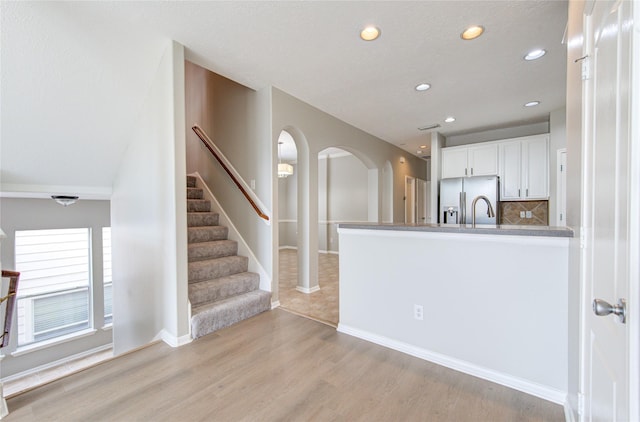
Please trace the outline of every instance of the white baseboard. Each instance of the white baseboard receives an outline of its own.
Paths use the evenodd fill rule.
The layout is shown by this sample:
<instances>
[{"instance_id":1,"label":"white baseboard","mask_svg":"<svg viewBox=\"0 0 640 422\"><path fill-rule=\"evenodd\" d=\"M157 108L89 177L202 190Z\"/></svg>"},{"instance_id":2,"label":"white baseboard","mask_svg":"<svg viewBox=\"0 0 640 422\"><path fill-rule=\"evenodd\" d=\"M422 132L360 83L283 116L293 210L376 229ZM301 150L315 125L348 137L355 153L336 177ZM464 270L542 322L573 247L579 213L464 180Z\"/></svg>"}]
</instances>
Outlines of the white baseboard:
<instances>
[{"instance_id":1,"label":"white baseboard","mask_svg":"<svg viewBox=\"0 0 640 422\"><path fill-rule=\"evenodd\" d=\"M296 285L296 290L302 293L308 294L316 292L320 290L320 288L319 286L311 287L313 288L308 288L297 286Z\"/></svg>"},{"instance_id":2,"label":"white baseboard","mask_svg":"<svg viewBox=\"0 0 640 422\"><path fill-rule=\"evenodd\" d=\"M63 365L73 361L107 350L112 348L112 343L111 343L88 350L42 365L29 369L25 371L2 378L1 382L8 382L34 374L52 368Z\"/></svg>"},{"instance_id":3,"label":"white baseboard","mask_svg":"<svg viewBox=\"0 0 640 422\"><path fill-rule=\"evenodd\" d=\"M510 375L479 366L474 364L424 349L402 342L355 328L339 323L337 331L395 350L402 352L421 359L435 363L442 366L505 386L564 406L567 401L567 393L553 388Z\"/></svg>"},{"instance_id":4,"label":"white baseboard","mask_svg":"<svg viewBox=\"0 0 640 422\"><path fill-rule=\"evenodd\" d=\"M279 301L275 301L271 303L271 308L272 310L281 306L280 302Z\"/></svg>"},{"instance_id":5,"label":"white baseboard","mask_svg":"<svg viewBox=\"0 0 640 422\"><path fill-rule=\"evenodd\" d=\"M160 334L161 340L170 346L176 348L184 345L189 343L193 340L190 334L185 335L178 337L173 335L169 333L163 329Z\"/></svg>"},{"instance_id":6,"label":"white baseboard","mask_svg":"<svg viewBox=\"0 0 640 422\"><path fill-rule=\"evenodd\" d=\"M295 250L299 249L295 246L290 246L284 245L286 246L281 246L280 245L279 250Z\"/></svg>"}]
</instances>

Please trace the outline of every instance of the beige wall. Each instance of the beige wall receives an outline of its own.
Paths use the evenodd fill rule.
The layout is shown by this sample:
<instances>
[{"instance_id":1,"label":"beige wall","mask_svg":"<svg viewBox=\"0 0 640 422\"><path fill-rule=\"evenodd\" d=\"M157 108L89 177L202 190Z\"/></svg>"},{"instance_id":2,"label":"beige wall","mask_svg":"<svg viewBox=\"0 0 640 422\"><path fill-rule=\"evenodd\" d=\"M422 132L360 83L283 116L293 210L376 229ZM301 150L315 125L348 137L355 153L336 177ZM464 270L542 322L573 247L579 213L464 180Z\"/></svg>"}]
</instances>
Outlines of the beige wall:
<instances>
[{"instance_id":1,"label":"beige wall","mask_svg":"<svg viewBox=\"0 0 640 422\"><path fill-rule=\"evenodd\" d=\"M209 136L230 162L247 184L255 181L255 193L267 209L266 213L272 218L272 180L275 175L275 163L272 158L272 144L269 139L270 127L270 90L258 92L243 86L190 62L185 61L186 108L186 161L187 173L198 172L232 220L238 231L267 273L272 273L272 226L267 225L256 213L222 168L205 148L191 129L193 124L198 124Z\"/></svg>"}]
</instances>

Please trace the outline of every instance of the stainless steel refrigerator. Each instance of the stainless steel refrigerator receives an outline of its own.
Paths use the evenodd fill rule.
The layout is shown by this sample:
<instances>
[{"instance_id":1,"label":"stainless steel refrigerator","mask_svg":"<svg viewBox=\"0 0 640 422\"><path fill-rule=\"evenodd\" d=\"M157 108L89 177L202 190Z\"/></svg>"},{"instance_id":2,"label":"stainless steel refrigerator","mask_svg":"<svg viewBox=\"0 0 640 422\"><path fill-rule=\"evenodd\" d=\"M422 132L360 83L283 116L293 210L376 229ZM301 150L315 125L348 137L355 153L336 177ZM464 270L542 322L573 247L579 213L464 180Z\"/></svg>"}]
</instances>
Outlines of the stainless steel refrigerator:
<instances>
[{"instance_id":1,"label":"stainless steel refrigerator","mask_svg":"<svg viewBox=\"0 0 640 422\"><path fill-rule=\"evenodd\" d=\"M446 224L471 224L473 212L472 205L473 201L477 198L476 205L476 224L490 224L495 225L499 220L499 178L496 176L478 176L474 177L448 178L440 180L440 195L439 222ZM478 198L480 196L484 196L491 205L494 214L491 218L488 214L489 206L484 198Z\"/></svg>"}]
</instances>

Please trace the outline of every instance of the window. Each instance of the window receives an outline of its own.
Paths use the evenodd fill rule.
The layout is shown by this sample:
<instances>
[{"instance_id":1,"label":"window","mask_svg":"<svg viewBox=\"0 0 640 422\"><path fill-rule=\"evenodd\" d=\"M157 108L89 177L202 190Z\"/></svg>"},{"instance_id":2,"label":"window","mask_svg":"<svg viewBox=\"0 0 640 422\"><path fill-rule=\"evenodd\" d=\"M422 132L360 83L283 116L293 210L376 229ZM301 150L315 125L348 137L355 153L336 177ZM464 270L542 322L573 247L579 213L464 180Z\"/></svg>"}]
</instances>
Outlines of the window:
<instances>
[{"instance_id":1,"label":"window","mask_svg":"<svg viewBox=\"0 0 640 422\"><path fill-rule=\"evenodd\" d=\"M16 231L15 246L16 270L21 273L17 307L18 321L18 345L23 346L90 328L90 232L88 228L73 229L34 230Z\"/></svg>"},{"instance_id":2,"label":"window","mask_svg":"<svg viewBox=\"0 0 640 422\"><path fill-rule=\"evenodd\" d=\"M104 324L107 325L112 323L112 277L111 254L111 227L104 227L102 230L103 252L103 275L104 297Z\"/></svg>"}]
</instances>

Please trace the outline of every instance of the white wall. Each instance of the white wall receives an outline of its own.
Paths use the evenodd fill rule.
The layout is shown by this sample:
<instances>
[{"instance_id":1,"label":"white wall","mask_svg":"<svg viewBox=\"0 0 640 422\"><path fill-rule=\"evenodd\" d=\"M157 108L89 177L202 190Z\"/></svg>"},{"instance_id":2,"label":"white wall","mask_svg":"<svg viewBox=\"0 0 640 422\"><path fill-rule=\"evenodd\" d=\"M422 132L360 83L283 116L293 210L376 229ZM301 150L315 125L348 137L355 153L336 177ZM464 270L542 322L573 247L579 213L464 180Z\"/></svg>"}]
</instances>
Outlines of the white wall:
<instances>
[{"instance_id":1,"label":"white wall","mask_svg":"<svg viewBox=\"0 0 640 422\"><path fill-rule=\"evenodd\" d=\"M562 238L346 229L340 228L340 331L372 341L559 403L564 402L567 385L567 262L569 238ZM424 320L414 319L414 305L423 305Z\"/></svg>"},{"instance_id":2,"label":"white wall","mask_svg":"<svg viewBox=\"0 0 640 422\"><path fill-rule=\"evenodd\" d=\"M1 258L3 270L15 270L15 230L26 230L72 228L91 228L93 296L95 300L92 307L94 327L97 331L94 334L19 356L10 355L17 348L17 326L14 318L14 329L10 344L1 351L5 356L2 361L2 377L6 377L80 353L110 344L112 340L111 328L103 329L104 301L103 297L102 228L110 226L109 201L87 200L82 199L72 206L64 207L49 199L31 199L3 198L0 202L0 226L7 235L2 241ZM115 274L112 281L114 285L120 282Z\"/></svg>"},{"instance_id":3,"label":"white wall","mask_svg":"<svg viewBox=\"0 0 640 422\"><path fill-rule=\"evenodd\" d=\"M113 287L114 353L119 354L149 343L155 338L162 338L173 346L189 340L189 327L187 301L186 240L186 172L184 162L184 118L180 115L184 102L184 79L181 71L184 61L183 47L176 43L168 42L129 144L118 171L114 184L111 204L112 232L113 274L119 281Z\"/></svg>"}]
</instances>

